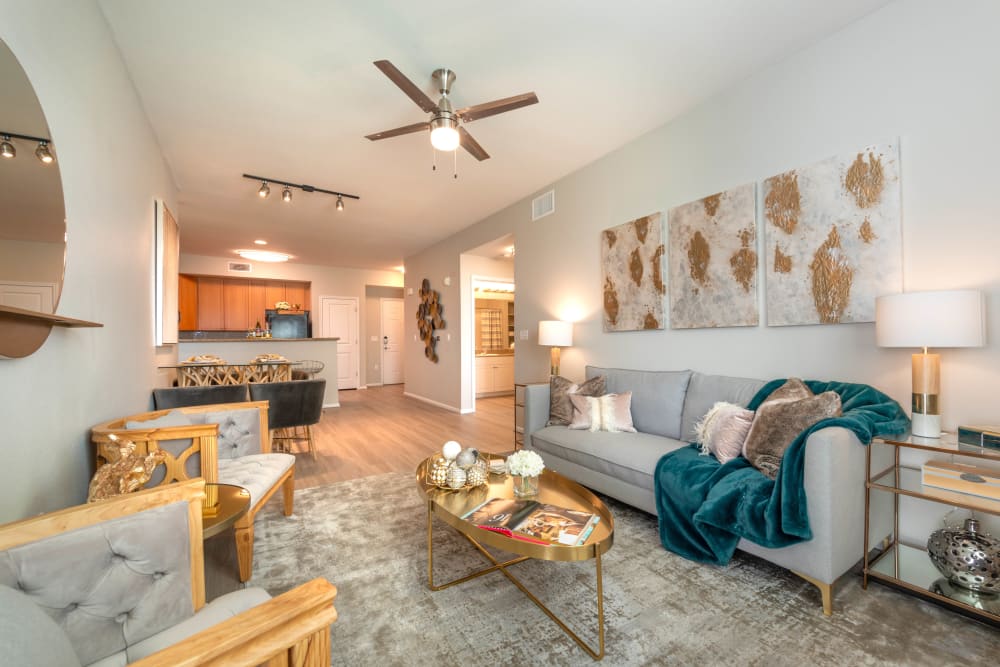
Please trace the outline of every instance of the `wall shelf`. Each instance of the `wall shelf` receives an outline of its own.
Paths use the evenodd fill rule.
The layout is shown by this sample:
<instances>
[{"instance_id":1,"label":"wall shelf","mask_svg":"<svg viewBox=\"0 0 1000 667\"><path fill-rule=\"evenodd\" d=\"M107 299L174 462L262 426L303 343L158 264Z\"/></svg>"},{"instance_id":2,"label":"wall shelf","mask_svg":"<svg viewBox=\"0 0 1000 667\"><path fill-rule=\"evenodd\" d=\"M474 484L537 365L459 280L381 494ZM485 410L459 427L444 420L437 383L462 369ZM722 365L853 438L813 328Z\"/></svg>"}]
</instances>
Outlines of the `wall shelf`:
<instances>
[{"instance_id":1,"label":"wall shelf","mask_svg":"<svg viewBox=\"0 0 1000 667\"><path fill-rule=\"evenodd\" d=\"M9 306L0 305L0 357L15 358L25 357L38 350L45 341L54 326L73 328L90 327L103 327L104 324L52 314L43 313Z\"/></svg>"}]
</instances>

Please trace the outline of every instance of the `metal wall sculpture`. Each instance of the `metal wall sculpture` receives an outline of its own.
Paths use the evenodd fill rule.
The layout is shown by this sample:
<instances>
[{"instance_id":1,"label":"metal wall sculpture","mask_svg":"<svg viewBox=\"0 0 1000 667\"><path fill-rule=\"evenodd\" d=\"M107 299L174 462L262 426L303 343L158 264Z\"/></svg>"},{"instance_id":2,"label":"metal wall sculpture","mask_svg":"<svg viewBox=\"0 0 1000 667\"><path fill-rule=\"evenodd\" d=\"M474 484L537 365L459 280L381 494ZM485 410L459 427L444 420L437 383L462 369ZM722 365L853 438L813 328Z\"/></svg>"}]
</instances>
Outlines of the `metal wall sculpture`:
<instances>
[{"instance_id":1,"label":"metal wall sculpture","mask_svg":"<svg viewBox=\"0 0 1000 667\"><path fill-rule=\"evenodd\" d=\"M429 280L424 278L419 292L420 302L416 314L420 339L425 343L425 355L432 363L437 363L436 344L440 337L434 334L436 330L445 328L445 322L442 317L443 308L439 300L440 294L435 290L431 289Z\"/></svg>"}]
</instances>

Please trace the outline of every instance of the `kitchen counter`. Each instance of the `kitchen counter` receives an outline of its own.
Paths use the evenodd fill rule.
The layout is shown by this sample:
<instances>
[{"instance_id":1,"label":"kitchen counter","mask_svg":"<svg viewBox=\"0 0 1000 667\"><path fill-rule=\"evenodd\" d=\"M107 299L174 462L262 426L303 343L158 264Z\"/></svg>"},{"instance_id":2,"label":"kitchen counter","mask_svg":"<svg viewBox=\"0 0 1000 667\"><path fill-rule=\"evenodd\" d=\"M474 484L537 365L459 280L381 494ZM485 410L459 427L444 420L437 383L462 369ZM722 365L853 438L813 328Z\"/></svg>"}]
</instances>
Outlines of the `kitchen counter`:
<instances>
[{"instance_id":1,"label":"kitchen counter","mask_svg":"<svg viewBox=\"0 0 1000 667\"><path fill-rule=\"evenodd\" d=\"M514 350L509 352L498 352L480 353L476 353L475 357L510 357L514 356Z\"/></svg>"},{"instance_id":2,"label":"kitchen counter","mask_svg":"<svg viewBox=\"0 0 1000 667\"><path fill-rule=\"evenodd\" d=\"M327 379L323 407L339 407L337 354L339 338L308 338L304 339L260 338L242 338L226 339L181 339L177 346L177 362L182 361L194 356L205 354L213 354L232 364L246 364L262 353L278 354L291 361L313 360L323 362L325 369L316 375L316 379ZM164 386L169 386L176 376L176 371L165 370L160 372L172 374L164 378Z\"/></svg>"}]
</instances>

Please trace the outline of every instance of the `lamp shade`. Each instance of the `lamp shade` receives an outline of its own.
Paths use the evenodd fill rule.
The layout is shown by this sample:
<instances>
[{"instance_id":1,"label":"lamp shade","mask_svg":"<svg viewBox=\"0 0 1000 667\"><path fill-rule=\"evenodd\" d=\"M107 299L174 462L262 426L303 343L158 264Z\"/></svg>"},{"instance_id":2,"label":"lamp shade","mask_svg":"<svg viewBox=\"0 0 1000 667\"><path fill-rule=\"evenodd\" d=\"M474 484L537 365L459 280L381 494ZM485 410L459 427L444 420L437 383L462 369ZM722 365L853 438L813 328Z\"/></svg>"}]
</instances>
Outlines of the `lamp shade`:
<instances>
[{"instance_id":1,"label":"lamp shade","mask_svg":"<svg viewBox=\"0 0 1000 667\"><path fill-rule=\"evenodd\" d=\"M555 346L564 347L572 345L572 323L563 321L539 321L538 344L544 346Z\"/></svg>"},{"instance_id":2,"label":"lamp shade","mask_svg":"<svg viewBox=\"0 0 1000 667\"><path fill-rule=\"evenodd\" d=\"M984 294L977 290L945 290L940 291L910 292L883 296L876 298L876 335L877 345L883 347L931 347L938 348L961 347L979 347L985 344Z\"/></svg>"}]
</instances>

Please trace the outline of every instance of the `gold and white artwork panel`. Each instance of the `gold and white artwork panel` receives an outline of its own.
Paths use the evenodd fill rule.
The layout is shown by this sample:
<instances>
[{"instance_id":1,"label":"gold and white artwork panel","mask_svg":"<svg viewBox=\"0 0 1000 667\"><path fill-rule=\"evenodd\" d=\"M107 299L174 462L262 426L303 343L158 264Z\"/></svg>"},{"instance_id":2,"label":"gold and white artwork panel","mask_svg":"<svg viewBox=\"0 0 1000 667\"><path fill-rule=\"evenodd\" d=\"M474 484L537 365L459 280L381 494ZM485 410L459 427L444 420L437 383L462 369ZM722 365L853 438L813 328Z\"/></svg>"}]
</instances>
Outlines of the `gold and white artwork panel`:
<instances>
[{"instance_id":1,"label":"gold and white artwork panel","mask_svg":"<svg viewBox=\"0 0 1000 667\"><path fill-rule=\"evenodd\" d=\"M761 192L765 232L767 326L873 322L876 296L902 290L902 271L900 186L898 144L882 143L764 179Z\"/></svg>"},{"instance_id":2,"label":"gold and white artwork panel","mask_svg":"<svg viewBox=\"0 0 1000 667\"><path fill-rule=\"evenodd\" d=\"M751 183L669 209L668 218L670 325L672 329L756 326L760 320L757 291L758 258L757 253L755 185Z\"/></svg>"},{"instance_id":3,"label":"gold and white artwork panel","mask_svg":"<svg viewBox=\"0 0 1000 667\"><path fill-rule=\"evenodd\" d=\"M601 255L603 286L603 322L605 331L629 331L655 329L663 329L665 288L663 215L658 212L603 231L601 235Z\"/></svg>"}]
</instances>

